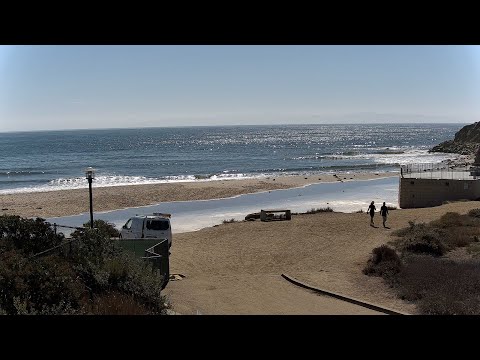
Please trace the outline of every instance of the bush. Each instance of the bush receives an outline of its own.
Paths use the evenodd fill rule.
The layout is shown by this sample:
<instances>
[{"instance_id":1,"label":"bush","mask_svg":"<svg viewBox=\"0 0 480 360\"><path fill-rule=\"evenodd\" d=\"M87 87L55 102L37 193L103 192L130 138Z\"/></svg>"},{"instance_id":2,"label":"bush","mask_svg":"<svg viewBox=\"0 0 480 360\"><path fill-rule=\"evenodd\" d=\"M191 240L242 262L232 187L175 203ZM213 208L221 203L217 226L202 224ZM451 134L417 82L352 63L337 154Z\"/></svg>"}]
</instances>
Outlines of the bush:
<instances>
[{"instance_id":1,"label":"bush","mask_svg":"<svg viewBox=\"0 0 480 360\"><path fill-rule=\"evenodd\" d=\"M437 220L430 222L431 226L438 228L442 228L442 229L454 227L471 227L478 226L479 222L474 218L470 216L466 215L461 215L457 213L453 212L448 212L442 216Z\"/></svg>"},{"instance_id":2,"label":"bush","mask_svg":"<svg viewBox=\"0 0 480 360\"><path fill-rule=\"evenodd\" d=\"M84 314L88 313L115 314L138 313L163 314L166 310L165 299L161 294L162 280L158 271L149 263L120 248L110 237L107 231L88 228L75 234L75 241L71 243L72 252L54 251L34 257L30 256L46 248L45 242L50 247L63 239L63 236L57 236L50 231L49 224L39 220L33 221L16 217L2 217L0 221L3 231L0 241L0 312L8 314ZM46 239L44 244L41 239Z\"/></svg>"},{"instance_id":3,"label":"bush","mask_svg":"<svg viewBox=\"0 0 480 360\"><path fill-rule=\"evenodd\" d=\"M14 248L21 251L26 254L35 254L56 246L60 244L65 237L61 234L55 234L49 223L40 218L34 219L25 219L18 216L10 215L2 215L0 218L0 247L10 249Z\"/></svg>"},{"instance_id":4,"label":"bush","mask_svg":"<svg viewBox=\"0 0 480 360\"><path fill-rule=\"evenodd\" d=\"M435 256L442 256L447 250L446 246L442 243L441 239L444 234L436 229L432 228L424 223L416 224L412 222L409 222L409 227L396 232L395 234L403 237L401 239L394 241L396 248L403 252L408 252L418 254L427 254Z\"/></svg>"},{"instance_id":5,"label":"bush","mask_svg":"<svg viewBox=\"0 0 480 360\"><path fill-rule=\"evenodd\" d=\"M419 310L422 314L449 315L478 315L480 311L480 262L472 261L460 263L436 259L428 256L416 256L407 257L405 267L397 277L398 286L397 290L401 298L410 301L418 301Z\"/></svg>"},{"instance_id":6,"label":"bush","mask_svg":"<svg viewBox=\"0 0 480 360\"><path fill-rule=\"evenodd\" d=\"M120 232L116 229L114 224L112 224L100 219L98 219L93 221L94 229L99 232L103 235L110 237L118 238L120 234ZM86 229L91 229L90 225L90 221L87 222L83 224L83 225L85 229L80 230L78 229L74 231L71 235L73 237L77 237L81 235Z\"/></svg>"},{"instance_id":7,"label":"bush","mask_svg":"<svg viewBox=\"0 0 480 360\"><path fill-rule=\"evenodd\" d=\"M66 260L56 255L52 255L41 258L28 259L14 249L0 254L0 307L10 314L46 313L53 308L61 308L80 309L80 300L86 293L83 282L77 279L76 274Z\"/></svg>"},{"instance_id":8,"label":"bush","mask_svg":"<svg viewBox=\"0 0 480 360\"><path fill-rule=\"evenodd\" d=\"M145 315L150 313L145 307L137 302L132 295L129 295L118 292L113 291L96 297L92 304L90 308L90 312L97 315Z\"/></svg>"},{"instance_id":9,"label":"bush","mask_svg":"<svg viewBox=\"0 0 480 360\"><path fill-rule=\"evenodd\" d=\"M402 263L398 255L394 249L392 249L385 245L372 249L372 257L368 260L367 265L363 270L363 274L369 275L380 276L388 280L392 280L395 275L400 271L402 267Z\"/></svg>"}]
</instances>

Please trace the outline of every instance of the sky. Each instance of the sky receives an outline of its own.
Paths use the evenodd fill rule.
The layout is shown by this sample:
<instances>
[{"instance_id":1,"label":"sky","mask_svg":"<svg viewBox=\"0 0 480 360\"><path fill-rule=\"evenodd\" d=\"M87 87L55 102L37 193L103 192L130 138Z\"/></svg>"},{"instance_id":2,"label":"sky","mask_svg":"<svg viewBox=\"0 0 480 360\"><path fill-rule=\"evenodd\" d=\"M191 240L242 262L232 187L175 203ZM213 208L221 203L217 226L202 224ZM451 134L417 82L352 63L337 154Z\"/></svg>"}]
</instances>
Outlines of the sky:
<instances>
[{"instance_id":1,"label":"sky","mask_svg":"<svg viewBox=\"0 0 480 360\"><path fill-rule=\"evenodd\" d=\"M0 45L0 132L71 129L273 124L443 122L458 123L472 123L480 119L480 46L394 45L353 46L247 45L118 46L100 45L14 46Z\"/></svg>"}]
</instances>

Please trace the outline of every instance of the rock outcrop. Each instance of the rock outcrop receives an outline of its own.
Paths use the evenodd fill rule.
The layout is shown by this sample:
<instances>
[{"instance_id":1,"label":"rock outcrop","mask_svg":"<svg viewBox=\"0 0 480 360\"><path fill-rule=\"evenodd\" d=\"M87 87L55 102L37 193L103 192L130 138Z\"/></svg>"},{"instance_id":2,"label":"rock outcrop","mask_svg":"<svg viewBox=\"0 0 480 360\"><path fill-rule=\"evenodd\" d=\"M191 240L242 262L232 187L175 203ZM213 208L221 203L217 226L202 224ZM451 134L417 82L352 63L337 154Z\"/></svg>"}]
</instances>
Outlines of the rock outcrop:
<instances>
[{"instance_id":1,"label":"rock outcrop","mask_svg":"<svg viewBox=\"0 0 480 360\"><path fill-rule=\"evenodd\" d=\"M456 153L464 155L470 155L475 156L480 149L480 121L470 125L466 125L455 134L454 140L449 140L437 145L430 150L430 152L437 152Z\"/></svg>"}]
</instances>

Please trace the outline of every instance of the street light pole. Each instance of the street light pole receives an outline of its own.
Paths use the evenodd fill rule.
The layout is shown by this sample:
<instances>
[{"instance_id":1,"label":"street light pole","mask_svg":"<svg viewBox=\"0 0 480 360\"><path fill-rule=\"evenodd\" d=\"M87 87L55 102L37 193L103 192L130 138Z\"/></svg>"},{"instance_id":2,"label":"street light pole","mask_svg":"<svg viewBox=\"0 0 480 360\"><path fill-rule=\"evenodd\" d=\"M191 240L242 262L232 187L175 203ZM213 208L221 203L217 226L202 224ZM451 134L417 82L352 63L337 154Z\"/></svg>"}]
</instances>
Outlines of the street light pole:
<instances>
[{"instance_id":1,"label":"street light pole","mask_svg":"<svg viewBox=\"0 0 480 360\"><path fill-rule=\"evenodd\" d=\"M94 169L91 167L89 167L85 170L86 174L86 179L88 180L89 186L89 192L90 212L90 223L92 230L94 226L93 223L93 205L92 186L92 181L94 177Z\"/></svg>"}]
</instances>

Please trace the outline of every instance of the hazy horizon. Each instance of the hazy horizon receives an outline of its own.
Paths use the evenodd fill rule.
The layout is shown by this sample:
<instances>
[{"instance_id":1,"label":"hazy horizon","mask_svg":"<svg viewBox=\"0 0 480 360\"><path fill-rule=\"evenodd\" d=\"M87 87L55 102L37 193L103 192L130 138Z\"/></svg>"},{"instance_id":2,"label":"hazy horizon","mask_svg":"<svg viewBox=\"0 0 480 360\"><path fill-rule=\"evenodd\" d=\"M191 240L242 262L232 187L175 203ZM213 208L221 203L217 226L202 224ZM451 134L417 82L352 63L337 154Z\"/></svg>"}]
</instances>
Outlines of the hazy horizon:
<instances>
[{"instance_id":1,"label":"hazy horizon","mask_svg":"<svg viewBox=\"0 0 480 360\"><path fill-rule=\"evenodd\" d=\"M400 125L418 125L422 124L443 125L457 125L461 127L472 124L474 123L444 122L401 122L395 123L375 122L363 123L365 122L350 123L344 122L346 123L296 123L274 124L228 124L206 125L188 125L166 126L150 126L140 127L136 126L128 127L117 127L95 128L80 128L58 129L25 130L0 131L0 134L31 132L58 132L81 131L88 131L119 130L150 129L167 128L187 128L230 127L266 127L289 126L293 127L298 126L330 125L393 125L391 126Z\"/></svg>"},{"instance_id":2,"label":"hazy horizon","mask_svg":"<svg viewBox=\"0 0 480 360\"><path fill-rule=\"evenodd\" d=\"M454 123L467 124L476 122L480 114L480 46L387 45L363 46L234 45L204 46L69 46L2 46L0 53L0 132L206 126L334 124Z\"/></svg>"}]
</instances>

